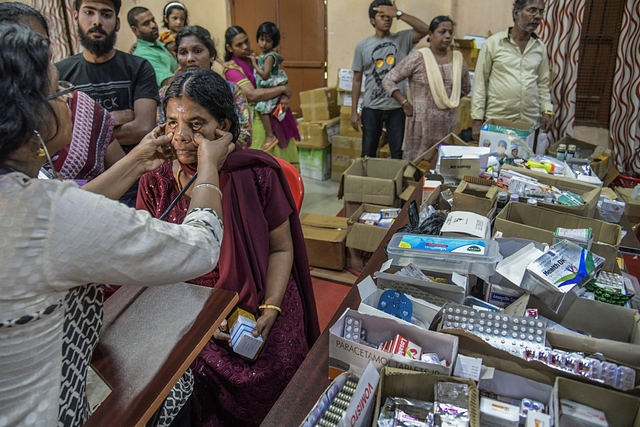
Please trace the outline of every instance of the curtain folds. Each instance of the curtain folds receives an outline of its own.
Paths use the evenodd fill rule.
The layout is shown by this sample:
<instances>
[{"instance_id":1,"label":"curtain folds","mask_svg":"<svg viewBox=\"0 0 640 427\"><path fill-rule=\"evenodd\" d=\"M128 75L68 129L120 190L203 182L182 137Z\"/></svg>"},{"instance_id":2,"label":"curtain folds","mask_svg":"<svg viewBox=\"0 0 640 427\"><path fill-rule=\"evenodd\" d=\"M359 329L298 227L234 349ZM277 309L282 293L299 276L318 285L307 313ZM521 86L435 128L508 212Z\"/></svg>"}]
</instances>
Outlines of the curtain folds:
<instances>
[{"instance_id":1,"label":"curtain folds","mask_svg":"<svg viewBox=\"0 0 640 427\"><path fill-rule=\"evenodd\" d=\"M640 2L636 0L627 0L624 12L617 55L612 94L610 129L611 142L615 157L615 162L620 172L626 175L640 174L640 18Z\"/></svg>"},{"instance_id":2,"label":"curtain folds","mask_svg":"<svg viewBox=\"0 0 640 427\"><path fill-rule=\"evenodd\" d=\"M80 52L80 44L79 40L73 19L73 0L32 0L32 6L43 14L49 25L50 39L54 63Z\"/></svg>"},{"instance_id":3,"label":"curtain folds","mask_svg":"<svg viewBox=\"0 0 640 427\"><path fill-rule=\"evenodd\" d=\"M540 36L546 46L550 65L552 69L552 78L550 92L556 115L554 119L552 129L548 135L550 145L564 136L573 135L574 131L576 93L578 72L578 58L583 17L586 0L548 0L546 6L546 15L541 29Z\"/></svg>"}]
</instances>

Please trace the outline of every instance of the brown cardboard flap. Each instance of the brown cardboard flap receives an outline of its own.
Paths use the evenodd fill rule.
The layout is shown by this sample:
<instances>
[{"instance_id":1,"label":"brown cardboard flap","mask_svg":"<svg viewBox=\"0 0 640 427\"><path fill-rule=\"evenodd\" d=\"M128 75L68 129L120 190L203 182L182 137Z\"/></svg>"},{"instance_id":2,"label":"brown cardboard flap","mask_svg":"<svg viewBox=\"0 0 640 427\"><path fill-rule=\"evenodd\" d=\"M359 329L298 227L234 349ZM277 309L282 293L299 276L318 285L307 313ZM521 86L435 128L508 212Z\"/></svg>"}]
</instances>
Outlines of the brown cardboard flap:
<instances>
[{"instance_id":1,"label":"brown cardboard flap","mask_svg":"<svg viewBox=\"0 0 640 427\"><path fill-rule=\"evenodd\" d=\"M355 249L367 252L375 252L381 242L389 231L389 229L382 227L360 223L358 221L362 213L367 212L376 213L387 207L375 205L370 204L363 204L348 218L348 232L346 242L347 248Z\"/></svg>"},{"instance_id":2,"label":"brown cardboard flap","mask_svg":"<svg viewBox=\"0 0 640 427\"><path fill-rule=\"evenodd\" d=\"M414 159L411 163L417 168L424 173L431 169L435 169L435 161L437 161L438 151L440 145L444 144L444 145L467 146L467 144L455 134L450 134L443 138L442 138L440 142L427 150Z\"/></svg>"},{"instance_id":3,"label":"brown cardboard flap","mask_svg":"<svg viewBox=\"0 0 640 427\"><path fill-rule=\"evenodd\" d=\"M500 190L497 186L488 186L473 184L463 180L455 190L452 211L466 211L475 213L483 216L488 217L493 209L497 201L497 195Z\"/></svg>"},{"instance_id":4,"label":"brown cardboard flap","mask_svg":"<svg viewBox=\"0 0 640 427\"><path fill-rule=\"evenodd\" d=\"M342 229L346 230L348 223L347 218L323 215L307 213L301 213L300 218L301 224L315 227L331 229Z\"/></svg>"},{"instance_id":5,"label":"brown cardboard flap","mask_svg":"<svg viewBox=\"0 0 640 427\"><path fill-rule=\"evenodd\" d=\"M377 204L388 206L394 206L403 189L403 172L407 162L402 160L371 158L358 158L344 173L340 185L338 196L346 201Z\"/></svg>"}]
</instances>

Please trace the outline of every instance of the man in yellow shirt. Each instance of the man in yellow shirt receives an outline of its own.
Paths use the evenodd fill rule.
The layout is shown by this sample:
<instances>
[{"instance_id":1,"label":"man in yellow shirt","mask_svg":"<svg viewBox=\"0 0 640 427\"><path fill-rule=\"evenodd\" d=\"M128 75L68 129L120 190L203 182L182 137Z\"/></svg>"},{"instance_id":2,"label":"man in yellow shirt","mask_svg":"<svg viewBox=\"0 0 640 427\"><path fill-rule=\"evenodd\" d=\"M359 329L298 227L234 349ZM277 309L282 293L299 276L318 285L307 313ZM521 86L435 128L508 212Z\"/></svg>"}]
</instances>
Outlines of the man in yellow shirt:
<instances>
[{"instance_id":1,"label":"man in yellow shirt","mask_svg":"<svg viewBox=\"0 0 640 427\"><path fill-rule=\"evenodd\" d=\"M513 121L525 120L540 125L540 129L545 132L550 130L553 113L549 90L551 74L545 46L535 32L544 14L545 5L543 0L515 0L513 7L514 26L487 39L480 52L475 72L475 80L471 108L471 117L473 121L473 138L478 141L483 121L487 119L505 119Z\"/></svg>"}]
</instances>

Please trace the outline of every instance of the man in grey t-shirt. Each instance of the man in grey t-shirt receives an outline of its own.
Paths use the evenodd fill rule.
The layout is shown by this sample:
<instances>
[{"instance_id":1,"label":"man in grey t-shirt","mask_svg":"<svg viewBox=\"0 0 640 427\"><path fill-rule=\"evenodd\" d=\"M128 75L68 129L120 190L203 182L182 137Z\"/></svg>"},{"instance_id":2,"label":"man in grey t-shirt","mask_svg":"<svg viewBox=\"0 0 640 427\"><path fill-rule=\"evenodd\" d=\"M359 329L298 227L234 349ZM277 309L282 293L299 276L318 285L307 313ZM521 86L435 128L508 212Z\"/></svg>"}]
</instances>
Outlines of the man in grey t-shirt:
<instances>
[{"instance_id":1,"label":"man in grey t-shirt","mask_svg":"<svg viewBox=\"0 0 640 427\"><path fill-rule=\"evenodd\" d=\"M352 95L352 111L351 122L354 129L363 131L362 148L362 156L375 157L383 126L385 125L392 158L402 159L402 145L404 137L405 117L402 106L385 93L381 80L394 66L406 57L417 42L428 34L429 26L417 18L402 12L389 0L374 0L369 7L370 24L375 28L375 34L359 42L356 47L352 68L354 72ZM414 28L396 33L390 32L393 16ZM363 72L365 77L365 87L362 116L358 114L357 107L360 96ZM406 97L406 82L403 81L402 90Z\"/></svg>"}]
</instances>

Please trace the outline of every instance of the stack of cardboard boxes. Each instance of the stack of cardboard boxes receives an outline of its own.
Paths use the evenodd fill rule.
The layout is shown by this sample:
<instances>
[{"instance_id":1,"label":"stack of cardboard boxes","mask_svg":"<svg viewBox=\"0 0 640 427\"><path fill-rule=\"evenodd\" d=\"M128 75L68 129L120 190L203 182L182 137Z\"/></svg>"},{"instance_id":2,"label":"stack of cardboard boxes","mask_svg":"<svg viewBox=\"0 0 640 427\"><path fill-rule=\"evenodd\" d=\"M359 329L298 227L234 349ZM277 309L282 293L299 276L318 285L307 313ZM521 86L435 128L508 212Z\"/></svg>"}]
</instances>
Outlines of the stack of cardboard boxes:
<instances>
[{"instance_id":1,"label":"stack of cardboard boxes","mask_svg":"<svg viewBox=\"0 0 640 427\"><path fill-rule=\"evenodd\" d=\"M324 87L300 93L303 120L298 122L298 128L301 138L298 144L301 175L307 177L318 180L324 180L329 179L331 172L331 138L339 132L339 108L337 104L337 93L335 87Z\"/></svg>"}]
</instances>

